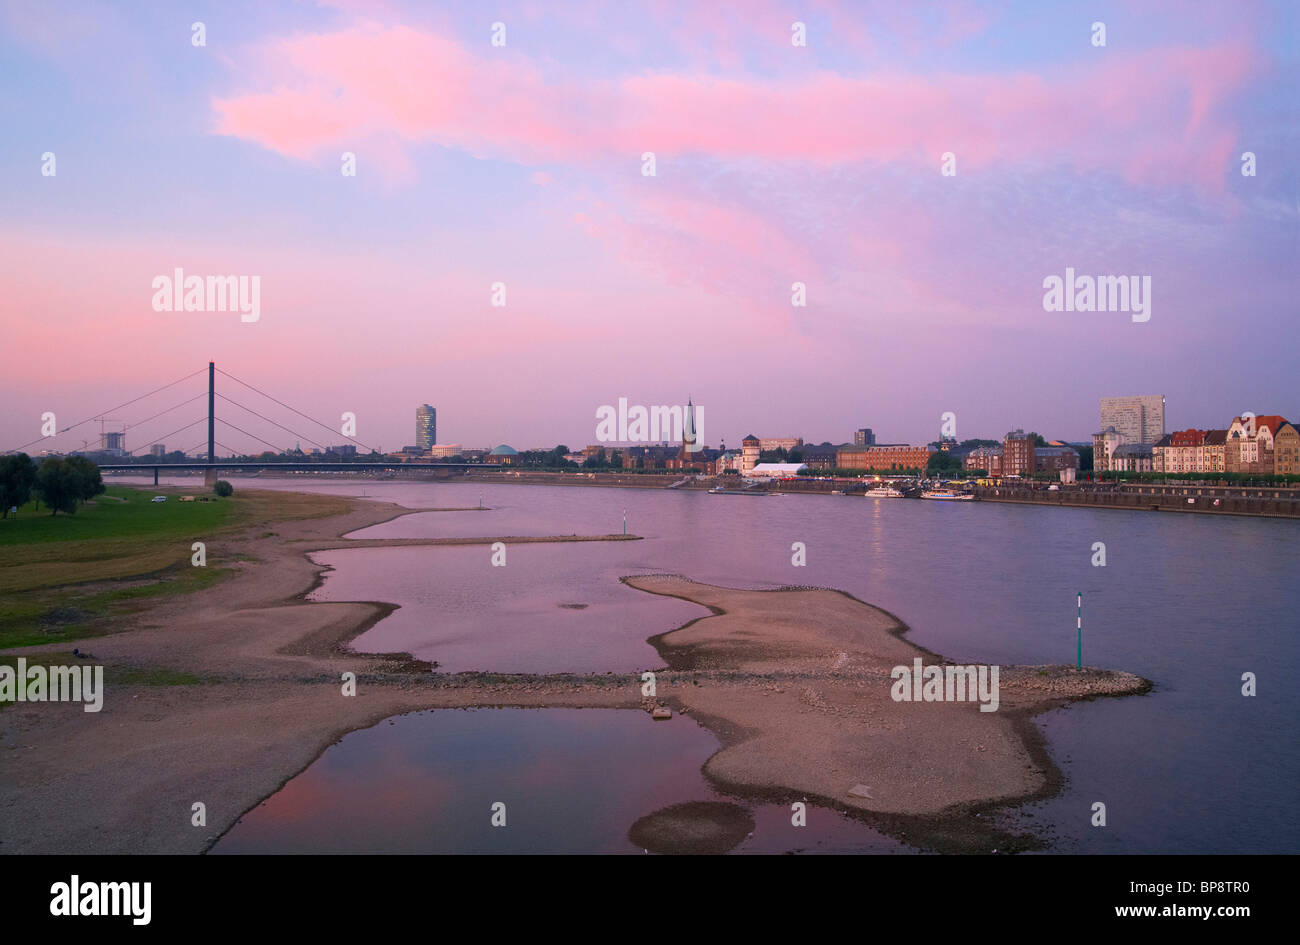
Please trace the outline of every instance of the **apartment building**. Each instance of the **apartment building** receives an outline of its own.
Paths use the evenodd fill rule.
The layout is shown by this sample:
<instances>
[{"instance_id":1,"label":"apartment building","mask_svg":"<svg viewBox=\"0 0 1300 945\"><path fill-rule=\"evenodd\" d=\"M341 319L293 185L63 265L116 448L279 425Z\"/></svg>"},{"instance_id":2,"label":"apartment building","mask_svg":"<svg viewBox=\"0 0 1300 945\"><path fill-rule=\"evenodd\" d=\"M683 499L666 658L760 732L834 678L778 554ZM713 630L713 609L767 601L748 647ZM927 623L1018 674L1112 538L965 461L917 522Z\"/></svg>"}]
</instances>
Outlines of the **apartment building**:
<instances>
[{"instance_id":1,"label":"apartment building","mask_svg":"<svg viewBox=\"0 0 1300 945\"><path fill-rule=\"evenodd\" d=\"M876 471L898 471L914 469L924 470L932 453L928 448L905 445L886 445L869 447L849 446L839 448L836 457L836 466L843 469L858 469Z\"/></svg>"},{"instance_id":2,"label":"apartment building","mask_svg":"<svg viewBox=\"0 0 1300 945\"><path fill-rule=\"evenodd\" d=\"M1036 453L1035 440L1032 435L1025 434L1023 430L1018 429L1008 433L1004 439L1002 455L1002 476L1022 476L1036 472Z\"/></svg>"}]
</instances>

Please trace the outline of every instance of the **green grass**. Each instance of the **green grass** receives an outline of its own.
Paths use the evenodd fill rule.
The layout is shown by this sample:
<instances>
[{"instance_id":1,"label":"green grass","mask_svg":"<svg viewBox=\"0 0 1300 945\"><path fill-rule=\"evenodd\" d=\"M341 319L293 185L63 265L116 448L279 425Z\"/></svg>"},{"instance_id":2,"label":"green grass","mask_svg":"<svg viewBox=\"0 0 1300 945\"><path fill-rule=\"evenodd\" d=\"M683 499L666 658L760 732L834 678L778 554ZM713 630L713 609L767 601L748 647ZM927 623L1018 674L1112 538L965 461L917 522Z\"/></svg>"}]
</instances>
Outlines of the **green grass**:
<instances>
[{"instance_id":1,"label":"green grass","mask_svg":"<svg viewBox=\"0 0 1300 945\"><path fill-rule=\"evenodd\" d=\"M109 632L124 618L141 610L146 601L167 595L192 593L213 585L228 573L228 569L212 567L196 568L187 565L119 588L108 582L82 587L74 594L61 587L35 589L19 594L0 594L0 649L26 647L89 638Z\"/></svg>"},{"instance_id":2,"label":"green grass","mask_svg":"<svg viewBox=\"0 0 1300 945\"><path fill-rule=\"evenodd\" d=\"M148 606L153 598L202 590L232 572L231 563L252 558L239 550L215 558L211 542L245 529L263 529L284 521L338 514L349 508L351 502L337 497L290 493L236 491L233 497L205 502L178 502L181 492L172 487L138 489L114 485L92 505L80 507L75 515L52 515L26 507L0 524L0 649L70 641L128 628L133 623L126 618ZM209 542L207 568L191 566L192 542ZM154 494L168 494L166 503L151 503Z\"/></svg>"},{"instance_id":3,"label":"green grass","mask_svg":"<svg viewBox=\"0 0 1300 945\"><path fill-rule=\"evenodd\" d=\"M0 547L41 543L143 537L159 539L209 535L229 522L234 499L217 499L207 502L180 503L178 494L171 493L165 503L152 503L152 495L165 493L144 491L118 486L107 486L106 498L102 496L92 505L83 505L72 515L51 515L45 508L37 511L29 504L0 522Z\"/></svg>"}]
</instances>

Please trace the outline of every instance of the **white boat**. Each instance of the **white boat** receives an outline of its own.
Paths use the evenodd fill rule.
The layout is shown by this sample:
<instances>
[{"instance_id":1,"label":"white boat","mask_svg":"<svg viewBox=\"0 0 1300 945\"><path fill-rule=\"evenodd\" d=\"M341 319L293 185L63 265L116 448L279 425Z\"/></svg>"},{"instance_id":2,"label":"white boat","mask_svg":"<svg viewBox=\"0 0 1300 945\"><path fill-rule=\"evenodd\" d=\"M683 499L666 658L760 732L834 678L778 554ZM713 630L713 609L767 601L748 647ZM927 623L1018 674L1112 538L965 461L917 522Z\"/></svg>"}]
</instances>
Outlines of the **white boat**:
<instances>
[{"instance_id":1,"label":"white boat","mask_svg":"<svg viewBox=\"0 0 1300 945\"><path fill-rule=\"evenodd\" d=\"M886 486L867 490L863 494L864 497L882 498L888 498L903 497L903 492L893 487Z\"/></svg>"},{"instance_id":2,"label":"white boat","mask_svg":"<svg viewBox=\"0 0 1300 945\"><path fill-rule=\"evenodd\" d=\"M950 489L942 489L938 490L927 490L922 492L921 497L924 499L947 500L966 501L972 501L976 498L973 494L957 492Z\"/></svg>"}]
</instances>

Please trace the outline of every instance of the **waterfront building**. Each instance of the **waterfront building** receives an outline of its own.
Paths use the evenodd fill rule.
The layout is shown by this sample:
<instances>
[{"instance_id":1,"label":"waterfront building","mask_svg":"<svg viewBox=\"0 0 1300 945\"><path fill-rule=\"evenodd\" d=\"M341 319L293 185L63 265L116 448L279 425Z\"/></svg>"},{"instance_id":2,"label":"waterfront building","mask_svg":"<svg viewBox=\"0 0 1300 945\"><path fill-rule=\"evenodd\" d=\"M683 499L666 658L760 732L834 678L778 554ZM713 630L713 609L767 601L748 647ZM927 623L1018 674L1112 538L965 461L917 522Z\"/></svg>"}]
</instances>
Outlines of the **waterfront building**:
<instances>
[{"instance_id":1,"label":"waterfront building","mask_svg":"<svg viewBox=\"0 0 1300 945\"><path fill-rule=\"evenodd\" d=\"M968 470L985 470L990 477L1002 476L1002 447L981 446L973 449L968 452L964 460L964 468Z\"/></svg>"},{"instance_id":2,"label":"waterfront building","mask_svg":"<svg viewBox=\"0 0 1300 945\"><path fill-rule=\"evenodd\" d=\"M1206 471L1202 467L1206 431L1194 428L1165 435L1153 448L1153 469L1158 472L1177 473L1189 473Z\"/></svg>"},{"instance_id":3,"label":"waterfront building","mask_svg":"<svg viewBox=\"0 0 1300 945\"><path fill-rule=\"evenodd\" d=\"M1154 445L1165 435L1164 422L1165 400L1163 395L1100 398L1100 426L1103 431L1112 426L1124 437L1124 443L1140 443Z\"/></svg>"},{"instance_id":4,"label":"waterfront building","mask_svg":"<svg viewBox=\"0 0 1300 945\"><path fill-rule=\"evenodd\" d=\"M1279 475L1300 475L1300 429L1290 422L1283 422L1275 433L1274 438L1274 474Z\"/></svg>"},{"instance_id":5,"label":"waterfront building","mask_svg":"<svg viewBox=\"0 0 1300 945\"><path fill-rule=\"evenodd\" d=\"M461 444L433 444L428 450L429 457L436 459L444 459L458 455L465 455Z\"/></svg>"},{"instance_id":6,"label":"waterfront building","mask_svg":"<svg viewBox=\"0 0 1300 945\"><path fill-rule=\"evenodd\" d=\"M1036 471L1036 450L1034 437L1019 429L1007 433L1004 439L1002 457L1002 476L1021 476L1030 474Z\"/></svg>"},{"instance_id":7,"label":"waterfront building","mask_svg":"<svg viewBox=\"0 0 1300 945\"><path fill-rule=\"evenodd\" d=\"M800 452L804 465L813 470L828 470L836 466L838 452L844 445L806 445L800 448Z\"/></svg>"},{"instance_id":8,"label":"waterfront building","mask_svg":"<svg viewBox=\"0 0 1300 945\"><path fill-rule=\"evenodd\" d=\"M344 456L354 456L358 453L356 446L351 444L345 444L341 445L332 445L326 448L325 455Z\"/></svg>"},{"instance_id":9,"label":"waterfront building","mask_svg":"<svg viewBox=\"0 0 1300 945\"><path fill-rule=\"evenodd\" d=\"M740 472L742 461L742 455L740 451L736 450L724 450L719 455L715 463L715 473L719 475L725 472L731 471Z\"/></svg>"},{"instance_id":10,"label":"waterfront building","mask_svg":"<svg viewBox=\"0 0 1300 945\"><path fill-rule=\"evenodd\" d=\"M1265 475L1274 473L1274 435L1288 422L1282 417L1275 414L1255 417L1247 416L1235 417L1228 430L1225 447L1225 466L1227 472Z\"/></svg>"},{"instance_id":11,"label":"waterfront building","mask_svg":"<svg viewBox=\"0 0 1300 945\"><path fill-rule=\"evenodd\" d=\"M720 450L711 449L706 447L694 452L676 452L665 460L662 468L685 471L692 470L702 475L709 476L717 475L720 471L717 466L718 460L723 454Z\"/></svg>"},{"instance_id":12,"label":"waterfront building","mask_svg":"<svg viewBox=\"0 0 1300 945\"><path fill-rule=\"evenodd\" d=\"M742 451L741 474L745 476L750 475L754 467L758 464L761 451L761 440L751 434L742 439Z\"/></svg>"},{"instance_id":13,"label":"waterfront building","mask_svg":"<svg viewBox=\"0 0 1300 945\"><path fill-rule=\"evenodd\" d=\"M856 469L874 471L899 471L915 469L924 470L933 452L927 448L901 444L865 447L851 446L840 447L836 454L836 467L843 469Z\"/></svg>"},{"instance_id":14,"label":"waterfront building","mask_svg":"<svg viewBox=\"0 0 1300 945\"><path fill-rule=\"evenodd\" d=\"M1198 471L1209 473L1226 472L1226 441L1228 430L1207 430L1202 449L1200 464Z\"/></svg>"},{"instance_id":15,"label":"waterfront building","mask_svg":"<svg viewBox=\"0 0 1300 945\"><path fill-rule=\"evenodd\" d=\"M855 431L854 438L854 446L869 446L876 445L876 438L871 428L862 428Z\"/></svg>"},{"instance_id":16,"label":"waterfront building","mask_svg":"<svg viewBox=\"0 0 1300 945\"><path fill-rule=\"evenodd\" d=\"M1112 471L1111 460L1115 449L1129 441L1112 425L1093 435L1093 443L1094 449L1093 468L1096 473L1102 473Z\"/></svg>"},{"instance_id":17,"label":"waterfront building","mask_svg":"<svg viewBox=\"0 0 1300 945\"><path fill-rule=\"evenodd\" d=\"M436 444L436 409L428 404L424 404L417 408L416 415L416 443L422 450L428 450Z\"/></svg>"},{"instance_id":18,"label":"waterfront building","mask_svg":"<svg viewBox=\"0 0 1300 945\"><path fill-rule=\"evenodd\" d=\"M1077 469L1079 464L1079 454L1074 448L1067 446L1048 446L1046 447L1035 447L1035 470L1039 472L1054 472L1066 469Z\"/></svg>"},{"instance_id":19,"label":"waterfront building","mask_svg":"<svg viewBox=\"0 0 1300 945\"><path fill-rule=\"evenodd\" d=\"M1153 472L1171 472L1175 457L1171 455L1173 434L1167 434L1153 446Z\"/></svg>"},{"instance_id":20,"label":"waterfront building","mask_svg":"<svg viewBox=\"0 0 1300 945\"><path fill-rule=\"evenodd\" d=\"M1116 447L1111 457L1111 471L1118 472L1153 472L1153 444L1126 443Z\"/></svg>"},{"instance_id":21,"label":"waterfront building","mask_svg":"<svg viewBox=\"0 0 1300 945\"><path fill-rule=\"evenodd\" d=\"M802 446L803 442L802 438L793 437L775 438L766 438L760 438L760 451L765 452L783 449L788 452Z\"/></svg>"},{"instance_id":22,"label":"waterfront building","mask_svg":"<svg viewBox=\"0 0 1300 945\"><path fill-rule=\"evenodd\" d=\"M151 457L164 457L166 452L164 444L156 443L151 445L150 450Z\"/></svg>"},{"instance_id":23,"label":"waterfront building","mask_svg":"<svg viewBox=\"0 0 1300 945\"><path fill-rule=\"evenodd\" d=\"M484 461L488 463L502 465L514 465L518 459L518 451L506 444L502 444L489 450L484 457Z\"/></svg>"},{"instance_id":24,"label":"waterfront building","mask_svg":"<svg viewBox=\"0 0 1300 945\"><path fill-rule=\"evenodd\" d=\"M681 448L664 445L656 446L633 446L624 450L624 468L634 469L649 469L682 468L670 466L670 462L681 457ZM689 456L699 456L695 452Z\"/></svg>"}]
</instances>

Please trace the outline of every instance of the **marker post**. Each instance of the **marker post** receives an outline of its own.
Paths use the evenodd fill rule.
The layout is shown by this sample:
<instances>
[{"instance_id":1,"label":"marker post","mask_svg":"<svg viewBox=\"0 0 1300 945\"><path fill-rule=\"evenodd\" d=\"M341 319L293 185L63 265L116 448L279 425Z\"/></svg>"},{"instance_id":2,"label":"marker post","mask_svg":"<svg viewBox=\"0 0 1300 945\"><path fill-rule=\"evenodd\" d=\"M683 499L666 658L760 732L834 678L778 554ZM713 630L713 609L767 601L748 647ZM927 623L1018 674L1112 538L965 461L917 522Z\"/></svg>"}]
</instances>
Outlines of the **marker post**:
<instances>
[{"instance_id":1,"label":"marker post","mask_svg":"<svg viewBox=\"0 0 1300 945\"><path fill-rule=\"evenodd\" d=\"M1082 640L1081 631L1081 622L1082 594L1078 591L1077 629L1076 658L1076 669L1081 669Z\"/></svg>"}]
</instances>

